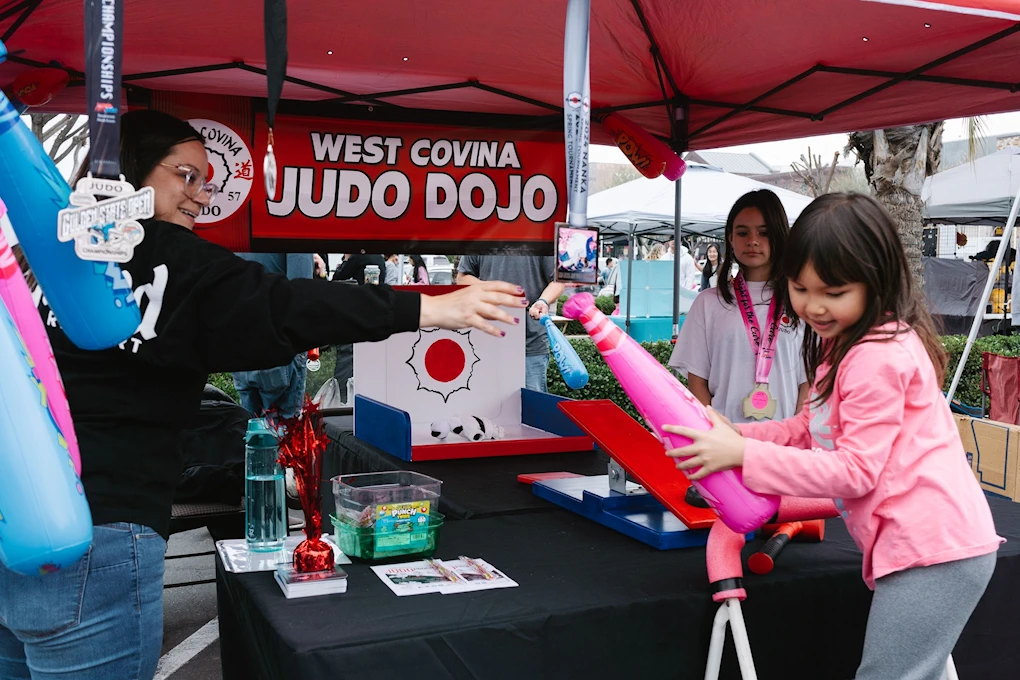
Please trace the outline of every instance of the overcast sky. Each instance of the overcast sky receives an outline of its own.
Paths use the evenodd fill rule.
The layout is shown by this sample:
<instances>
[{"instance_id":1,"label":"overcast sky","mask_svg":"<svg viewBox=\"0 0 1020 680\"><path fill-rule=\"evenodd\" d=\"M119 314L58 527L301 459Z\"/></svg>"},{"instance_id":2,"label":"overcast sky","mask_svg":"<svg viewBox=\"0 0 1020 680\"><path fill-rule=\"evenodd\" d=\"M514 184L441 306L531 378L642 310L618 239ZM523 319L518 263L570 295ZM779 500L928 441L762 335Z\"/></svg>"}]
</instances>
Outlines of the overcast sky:
<instances>
[{"instance_id":1,"label":"overcast sky","mask_svg":"<svg viewBox=\"0 0 1020 680\"><path fill-rule=\"evenodd\" d=\"M772 166L782 171L789 170L790 164L798 160L801 154L806 154L809 146L813 155L821 155L824 161L830 159L835 151L841 152L840 164L853 165L853 158L842 159L842 150L847 141L847 134L834 134L790 140L728 147L714 150L739 153L754 153ZM991 135L1020 132L1020 112L984 116L984 134ZM593 162L628 162L621 152L614 146L593 146L589 155ZM966 139L966 119L947 120L943 141Z\"/></svg>"}]
</instances>

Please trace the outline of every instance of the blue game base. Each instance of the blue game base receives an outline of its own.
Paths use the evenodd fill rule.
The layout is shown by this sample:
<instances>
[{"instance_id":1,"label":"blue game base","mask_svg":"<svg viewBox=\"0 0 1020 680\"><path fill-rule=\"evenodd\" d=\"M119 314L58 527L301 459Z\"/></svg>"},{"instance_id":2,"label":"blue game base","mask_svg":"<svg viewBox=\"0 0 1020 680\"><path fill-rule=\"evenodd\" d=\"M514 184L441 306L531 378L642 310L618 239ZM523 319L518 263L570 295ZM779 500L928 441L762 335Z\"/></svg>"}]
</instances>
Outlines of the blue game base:
<instances>
[{"instance_id":1,"label":"blue game base","mask_svg":"<svg viewBox=\"0 0 1020 680\"><path fill-rule=\"evenodd\" d=\"M533 493L537 496L660 550L702 546L706 544L709 530L691 530L680 520L648 493L625 495L610 491L608 475L572 477L533 482ZM628 482L627 489L638 489L638 485Z\"/></svg>"}]
</instances>

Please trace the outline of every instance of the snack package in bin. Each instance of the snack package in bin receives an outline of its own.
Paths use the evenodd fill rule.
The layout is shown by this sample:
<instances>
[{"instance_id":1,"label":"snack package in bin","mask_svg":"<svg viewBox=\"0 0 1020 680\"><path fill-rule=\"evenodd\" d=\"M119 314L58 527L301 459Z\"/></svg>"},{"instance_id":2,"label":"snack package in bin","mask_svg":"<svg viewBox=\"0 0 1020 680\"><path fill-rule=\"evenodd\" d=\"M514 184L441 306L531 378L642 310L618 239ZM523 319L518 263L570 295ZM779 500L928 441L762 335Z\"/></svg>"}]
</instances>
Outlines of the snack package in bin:
<instances>
[{"instance_id":1,"label":"snack package in bin","mask_svg":"<svg viewBox=\"0 0 1020 680\"><path fill-rule=\"evenodd\" d=\"M430 502L426 514L431 510L437 511L441 490L441 481L416 472L404 471L383 472L343 475L332 478L336 509L336 517L340 521L363 527L375 524L382 518L404 510L421 512L421 502Z\"/></svg>"},{"instance_id":2,"label":"snack package in bin","mask_svg":"<svg viewBox=\"0 0 1020 680\"><path fill-rule=\"evenodd\" d=\"M337 540L345 554L368 559L401 555L425 554L425 551L434 550L438 530L444 521L438 511L442 481L418 473L406 471L394 471L340 476L333 478L336 513L333 519Z\"/></svg>"}]
</instances>

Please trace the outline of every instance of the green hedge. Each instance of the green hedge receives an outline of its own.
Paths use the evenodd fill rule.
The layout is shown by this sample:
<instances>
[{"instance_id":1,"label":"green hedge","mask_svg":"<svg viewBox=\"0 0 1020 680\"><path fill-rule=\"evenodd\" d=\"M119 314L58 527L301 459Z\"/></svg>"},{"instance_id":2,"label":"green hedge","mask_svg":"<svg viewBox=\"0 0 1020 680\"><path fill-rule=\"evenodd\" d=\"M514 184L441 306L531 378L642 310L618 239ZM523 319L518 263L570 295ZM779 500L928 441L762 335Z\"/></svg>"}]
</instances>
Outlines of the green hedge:
<instances>
[{"instance_id":1,"label":"green hedge","mask_svg":"<svg viewBox=\"0 0 1020 680\"><path fill-rule=\"evenodd\" d=\"M569 340L588 370L589 376L588 384L580 390L571 390L567 388L554 361L550 361L548 376L549 391L554 394L582 400L610 399L633 417L640 421L638 413L605 362L592 341L587 338L576 338ZM672 352L673 344L667 340L641 343L661 364L666 365Z\"/></svg>"},{"instance_id":2,"label":"green hedge","mask_svg":"<svg viewBox=\"0 0 1020 680\"><path fill-rule=\"evenodd\" d=\"M231 397L234 401L239 403L239 396L230 373L215 373L208 376L208 383L221 390Z\"/></svg>"},{"instance_id":3,"label":"green hedge","mask_svg":"<svg viewBox=\"0 0 1020 680\"><path fill-rule=\"evenodd\" d=\"M551 393L578 399L610 399L634 417L639 418L635 409L589 338L571 338L571 343L588 369L590 382L581 390L575 391L567 388L554 361L550 362L548 377L549 389ZM990 336L977 339L968 359L956 396L965 404L977 406L981 403L980 384L981 353L988 352L1009 356L1020 356L1020 335L1010 336ZM966 336L944 336L942 340L950 356L944 388L948 389L966 341ZM332 352L326 352L322 358L322 369L314 374L309 374L309 393L314 395L323 381L333 375ZM641 343L663 365L667 364L673 345L668 341ZM221 373L210 375L210 382L237 400L237 394L230 374ZM596 299L601 310L612 303L612 298L601 297ZM570 322L578 325L578 335L585 333L576 322ZM568 325L568 334L574 334Z\"/></svg>"},{"instance_id":4,"label":"green hedge","mask_svg":"<svg viewBox=\"0 0 1020 680\"><path fill-rule=\"evenodd\" d=\"M560 395L578 399L610 399L634 417L638 417L637 412L591 341L585 338L577 338L570 341L589 370L589 384L580 391L569 390L564 383L554 362L550 364L548 379L550 392ZM1020 356L1020 335L1008 336L990 336L977 339L968 358L965 370L955 397L965 404L976 406L981 404L980 383L981 353L988 352L1008 356ZM950 355L944 387L948 391L966 341L966 336L943 336L942 341ZM672 351L672 344L668 340L641 344L665 366Z\"/></svg>"},{"instance_id":5,"label":"green hedge","mask_svg":"<svg viewBox=\"0 0 1020 680\"><path fill-rule=\"evenodd\" d=\"M977 338L968 357L955 397L965 404L976 406L981 404L980 381L981 354L987 352L1008 356L1020 356L1020 334L1010 336L990 336ZM959 335L955 336L943 336L942 341L950 355L944 389L948 390L966 342L966 336Z\"/></svg>"}]
</instances>

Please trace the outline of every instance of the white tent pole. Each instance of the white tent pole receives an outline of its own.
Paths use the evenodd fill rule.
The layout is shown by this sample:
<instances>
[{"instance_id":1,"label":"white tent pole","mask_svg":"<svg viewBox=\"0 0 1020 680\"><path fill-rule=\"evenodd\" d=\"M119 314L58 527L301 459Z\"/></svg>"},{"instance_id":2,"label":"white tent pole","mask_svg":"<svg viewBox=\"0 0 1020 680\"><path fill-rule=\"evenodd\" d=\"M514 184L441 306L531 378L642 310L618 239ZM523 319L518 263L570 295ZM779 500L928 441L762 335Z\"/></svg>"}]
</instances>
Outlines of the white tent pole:
<instances>
[{"instance_id":1,"label":"white tent pole","mask_svg":"<svg viewBox=\"0 0 1020 680\"><path fill-rule=\"evenodd\" d=\"M1005 254L1010 243L1011 237L1020 207L1020 188L1014 198L992 268L988 278L966 343L949 390L947 394L947 401L951 403L959 384L969 355L984 317L985 308L988 302Z\"/></svg>"}]
</instances>

